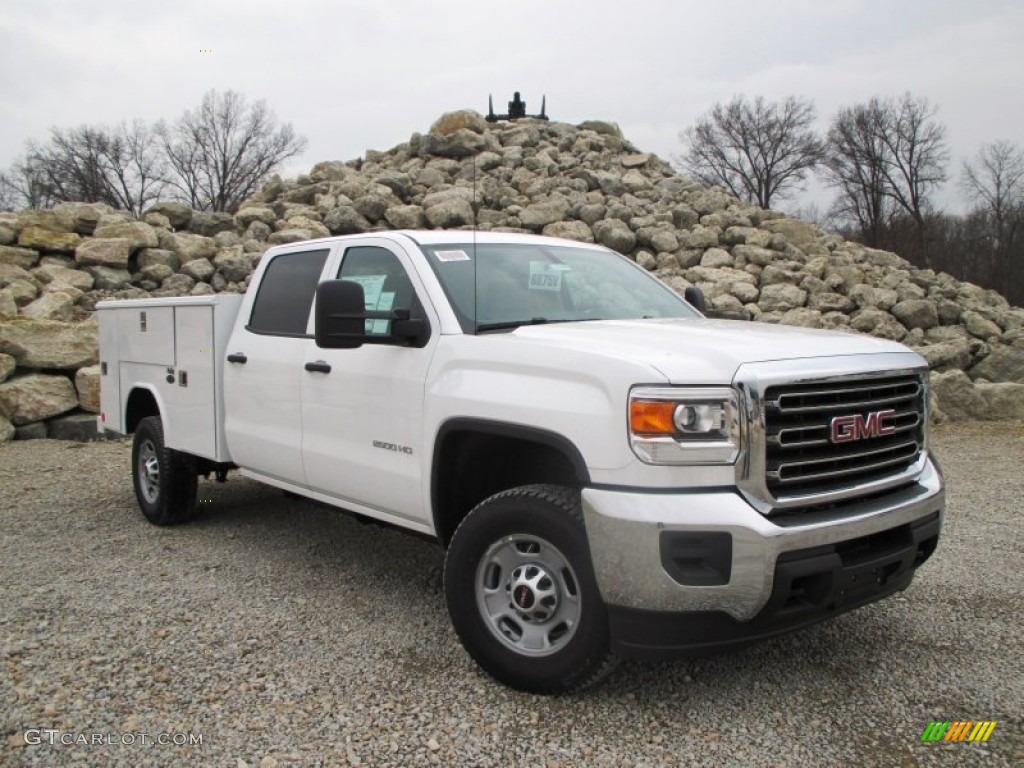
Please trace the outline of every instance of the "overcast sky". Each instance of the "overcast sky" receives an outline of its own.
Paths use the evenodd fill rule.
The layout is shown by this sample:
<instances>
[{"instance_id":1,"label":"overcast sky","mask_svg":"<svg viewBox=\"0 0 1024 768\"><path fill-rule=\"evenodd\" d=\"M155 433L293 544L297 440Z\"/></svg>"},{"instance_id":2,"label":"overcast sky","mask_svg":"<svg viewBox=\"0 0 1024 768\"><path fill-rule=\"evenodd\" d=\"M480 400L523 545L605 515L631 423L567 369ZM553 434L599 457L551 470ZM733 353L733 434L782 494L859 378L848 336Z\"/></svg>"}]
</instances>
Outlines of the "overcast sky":
<instances>
[{"instance_id":1,"label":"overcast sky","mask_svg":"<svg viewBox=\"0 0 1024 768\"><path fill-rule=\"evenodd\" d=\"M352 160L368 149L387 149L426 129L443 112L468 107L484 112L491 92L498 110L520 89L532 113L545 93L551 119L574 123L593 118L616 121L633 144L669 159L683 148L677 135L716 102L741 94L781 98L793 94L814 100L822 129L839 107L909 90L934 102L948 130L952 174L982 143L1002 138L1024 144L1024 3L1020 0L594 0L431 0L178 0L153 3L123 0L4 0L0 8L0 167L6 167L22 152L26 138L46 139L49 127L175 117L198 104L207 89L236 90L252 100L264 98L277 116L309 139L307 152L287 168L292 175L326 159ZM949 207L959 206L954 184L940 198Z\"/></svg>"}]
</instances>

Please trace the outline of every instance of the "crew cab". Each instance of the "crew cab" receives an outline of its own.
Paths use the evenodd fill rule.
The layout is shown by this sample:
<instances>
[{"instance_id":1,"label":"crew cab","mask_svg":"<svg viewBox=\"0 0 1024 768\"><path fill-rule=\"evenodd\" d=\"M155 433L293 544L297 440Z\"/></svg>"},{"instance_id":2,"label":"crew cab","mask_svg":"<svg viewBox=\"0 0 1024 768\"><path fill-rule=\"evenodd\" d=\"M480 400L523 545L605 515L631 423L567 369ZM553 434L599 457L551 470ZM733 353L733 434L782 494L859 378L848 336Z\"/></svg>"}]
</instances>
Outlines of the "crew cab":
<instances>
[{"instance_id":1,"label":"crew cab","mask_svg":"<svg viewBox=\"0 0 1024 768\"><path fill-rule=\"evenodd\" d=\"M944 509L943 478L928 449L928 375L924 359L897 343L866 336L705 318L699 291L688 291L689 302L627 258L600 246L537 236L464 231L395 231L326 238L273 247L264 254L244 294L100 302L101 429L133 437L132 478L140 509L154 525L176 524L196 514L197 475L226 478L230 471L372 520L430 537L445 549L444 592L453 627L468 653L494 678L516 688L545 694L575 690L603 676L618 656L657 658L730 648L808 625L903 590L936 548Z\"/></svg>"}]
</instances>

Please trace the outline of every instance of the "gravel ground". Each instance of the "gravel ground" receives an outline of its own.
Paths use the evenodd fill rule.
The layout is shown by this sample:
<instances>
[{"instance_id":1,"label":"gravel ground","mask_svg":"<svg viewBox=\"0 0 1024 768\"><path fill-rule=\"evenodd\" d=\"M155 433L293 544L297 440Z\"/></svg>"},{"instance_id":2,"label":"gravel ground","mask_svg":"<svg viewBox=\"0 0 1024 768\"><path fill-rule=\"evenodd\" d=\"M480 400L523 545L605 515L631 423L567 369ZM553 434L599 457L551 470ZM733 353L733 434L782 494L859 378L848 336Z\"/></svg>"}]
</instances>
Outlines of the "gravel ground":
<instances>
[{"instance_id":1,"label":"gravel ground","mask_svg":"<svg viewBox=\"0 0 1024 768\"><path fill-rule=\"evenodd\" d=\"M507 690L477 671L449 627L440 589L441 550L427 541L369 526L240 478L199 487L206 513L193 523L172 529L153 528L137 512L127 468L130 448L126 441L88 445L37 440L0 446L0 765L228 766L398 765L493 766L845 766L1024 765L1024 599L1022 587L1024 524L1024 424L946 425L934 433L949 485L949 507L940 548L907 592L831 622L724 657L658 664L626 662L603 684L576 697L537 698ZM986 744L920 744L921 731L933 719L997 720L999 724ZM201 744L156 744L164 740L201 740ZM115 743L60 744L97 738Z\"/></svg>"}]
</instances>

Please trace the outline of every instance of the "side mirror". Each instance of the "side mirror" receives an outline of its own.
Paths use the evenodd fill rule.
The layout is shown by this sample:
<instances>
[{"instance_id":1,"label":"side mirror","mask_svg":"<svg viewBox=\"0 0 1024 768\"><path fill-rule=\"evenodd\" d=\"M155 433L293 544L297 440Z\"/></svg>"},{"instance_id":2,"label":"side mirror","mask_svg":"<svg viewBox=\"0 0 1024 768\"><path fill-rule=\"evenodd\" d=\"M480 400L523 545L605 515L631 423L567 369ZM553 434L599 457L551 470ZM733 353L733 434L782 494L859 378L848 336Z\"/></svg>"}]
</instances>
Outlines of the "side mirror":
<instances>
[{"instance_id":1,"label":"side mirror","mask_svg":"<svg viewBox=\"0 0 1024 768\"><path fill-rule=\"evenodd\" d=\"M330 280L318 284L316 294L315 329L315 343L319 348L358 348L364 344L366 312L363 286L355 282L343 280Z\"/></svg>"},{"instance_id":2,"label":"side mirror","mask_svg":"<svg viewBox=\"0 0 1024 768\"><path fill-rule=\"evenodd\" d=\"M691 285L686 288L684 292L684 299L702 314L706 314L706 301L702 291L697 285Z\"/></svg>"}]
</instances>

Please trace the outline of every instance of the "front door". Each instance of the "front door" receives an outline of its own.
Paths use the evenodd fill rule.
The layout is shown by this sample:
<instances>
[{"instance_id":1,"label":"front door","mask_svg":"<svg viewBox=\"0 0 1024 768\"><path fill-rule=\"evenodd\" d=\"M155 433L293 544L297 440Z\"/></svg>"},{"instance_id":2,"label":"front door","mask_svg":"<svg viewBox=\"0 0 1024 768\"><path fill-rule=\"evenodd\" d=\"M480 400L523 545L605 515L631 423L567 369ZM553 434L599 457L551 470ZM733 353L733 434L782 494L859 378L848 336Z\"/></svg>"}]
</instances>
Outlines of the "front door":
<instances>
[{"instance_id":1,"label":"front door","mask_svg":"<svg viewBox=\"0 0 1024 768\"><path fill-rule=\"evenodd\" d=\"M437 341L439 323L429 303L417 297L426 295L402 248L384 240L366 239L345 248L336 277L358 282L363 286L367 310L407 309L427 319L433 329L430 341L422 348L369 343L355 349L321 349L311 342L306 351L306 369L302 381L303 458L308 487L335 497L340 505L351 501L383 516L425 522L423 468L431 464L423 453L423 408L426 373ZM366 320L368 335L389 335L390 320Z\"/></svg>"}]
</instances>

